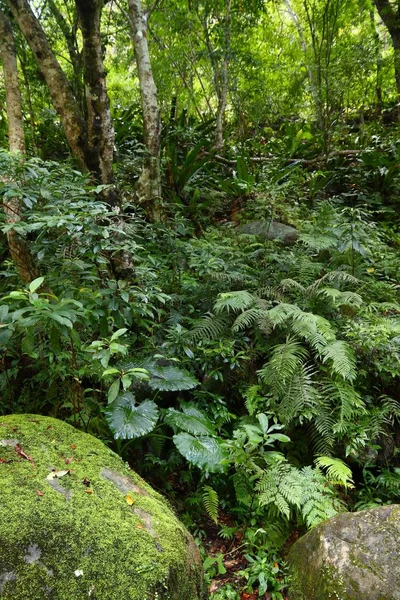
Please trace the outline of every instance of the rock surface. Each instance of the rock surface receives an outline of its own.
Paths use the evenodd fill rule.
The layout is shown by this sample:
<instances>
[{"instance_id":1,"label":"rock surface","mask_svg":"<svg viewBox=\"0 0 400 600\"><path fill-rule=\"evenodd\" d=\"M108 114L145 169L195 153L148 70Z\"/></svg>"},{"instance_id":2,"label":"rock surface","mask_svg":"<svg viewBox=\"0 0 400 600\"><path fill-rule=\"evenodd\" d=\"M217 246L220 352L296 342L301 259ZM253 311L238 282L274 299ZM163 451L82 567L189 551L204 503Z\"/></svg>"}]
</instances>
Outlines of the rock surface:
<instances>
[{"instance_id":1,"label":"rock surface","mask_svg":"<svg viewBox=\"0 0 400 600\"><path fill-rule=\"evenodd\" d=\"M288 558L292 574L292 581L289 596L290 600L325 600L331 598L335 600L400 600L400 505L391 505L354 513L344 513L322 523L297 541L290 550Z\"/></svg>"},{"instance_id":2,"label":"rock surface","mask_svg":"<svg viewBox=\"0 0 400 600\"><path fill-rule=\"evenodd\" d=\"M271 221L257 220L255 221L251 221L242 225L237 228L237 231L242 234L258 235L262 240L277 240L286 245L294 244L298 238L299 233L295 228L276 221Z\"/></svg>"},{"instance_id":3,"label":"rock surface","mask_svg":"<svg viewBox=\"0 0 400 600\"><path fill-rule=\"evenodd\" d=\"M207 596L199 552L192 538L175 516L166 501L123 463L121 459L97 439L55 419L34 415L12 415L0 418L0 597L4 600L84 600L202 600Z\"/></svg>"}]
</instances>

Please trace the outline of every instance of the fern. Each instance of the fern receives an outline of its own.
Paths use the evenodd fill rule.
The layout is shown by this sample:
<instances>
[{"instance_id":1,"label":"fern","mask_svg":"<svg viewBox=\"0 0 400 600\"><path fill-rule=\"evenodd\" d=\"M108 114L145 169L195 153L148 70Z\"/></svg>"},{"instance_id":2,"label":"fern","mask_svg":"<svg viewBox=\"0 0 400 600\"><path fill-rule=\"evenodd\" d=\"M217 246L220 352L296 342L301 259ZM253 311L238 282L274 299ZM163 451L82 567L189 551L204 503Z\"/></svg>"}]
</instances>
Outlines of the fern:
<instances>
[{"instance_id":1,"label":"fern","mask_svg":"<svg viewBox=\"0 0 400 600\"><path fill-rule=\"evenodd\" d=\"M354 353L351 347L345 341L337 340L322 348L321 347L320 353L323 362L331 361L331 365L332 371L344 379L352 382L356 377L356 361Z\"/></svg>"},{"instance_id":2,"label":"fern","mask_svg":"<svg viewBox=\"0 0 400 600\"><path fill-rule=\"evenodd\" d=\"M339 459L326 456L319 456L315 461L316 466L320 468L326 469L327 478L330 483L344 486L345 488L354 487L354 483L352 477L352 471L344 462Z\"/></svg>"},{"instance_id":3,"label":"fern","mask_svg":"<svg viewBox=\"0 0 400 600\"><path fill-rule=\"evenodd\" d=\"M217 316L213 314L209 314L198 320L197 320L193 328L188 334L188 338L195 342L203 340L214 340L219 338L229 327L229 320L224 316Z\"/></svg>"},{"instance_id":4,"label":"fern","mask_svg":"<svg viewBox=\"0 0 400 600\"><path fill-rule=\"evenodd\" d=\"M272 388L272 390L281 390L289 379L296 373L303 363L309 356L307 350L298 342L289 338L285 344L280 344L274 347L272 351L272 355L264 367L257 372L261 380Z\"/></svg>"},{"instance_id":5,"label":"fern","mask_svg":"<svg viewBox=\"0 0 400 600\"><path fill-rule=\"evenodd\" d=\"M255 300L254 296L244 289L240 291L228 292L219 294L214 306L214 309L217 315L224 312L230 313L231 312L236 312L245 310L249 308L254 304Z\"/></svg>"},{"instance_id":6,"label":"fern","mask_svg":"<svg viewBox=\"0 0 400 600\"><path fill-rule=\"evenodd\" d=\"M265 471L255 486L259 494L258 499L261 506L266 506L271 504L277 508L278 512L288 519L293 511L304 521L309 528L328 518L332 517L344 508L335 497L335 493L332 487L327 484L327 480L319 470L311 467L305 467L300 470L287 463Z\"/></svg>"},{"instance_id":7,"label":"fern","mask_svg":"<svg viewBox=\"0 0 400 600\"><path fill-rule=\"evenodd\" d=\"M209 486L204 486L203 489L202 500L207 513L210 518L214 523L218 524L218 516L219 500L217 492L213 488Z\"/></svg>"},{"instance_id":8,"label":"fern","mask_svg":"<svg viewBox=\"0 0 400 600\"><path fill-rule=\"evenodd\" d=\"M267 319L268 317L267 312L259 308L254 307L244 311L236 318L232 326L232 331L235 333L248 328L255 323L260 321L262 318Z\"/></svg>"}]
</instances>

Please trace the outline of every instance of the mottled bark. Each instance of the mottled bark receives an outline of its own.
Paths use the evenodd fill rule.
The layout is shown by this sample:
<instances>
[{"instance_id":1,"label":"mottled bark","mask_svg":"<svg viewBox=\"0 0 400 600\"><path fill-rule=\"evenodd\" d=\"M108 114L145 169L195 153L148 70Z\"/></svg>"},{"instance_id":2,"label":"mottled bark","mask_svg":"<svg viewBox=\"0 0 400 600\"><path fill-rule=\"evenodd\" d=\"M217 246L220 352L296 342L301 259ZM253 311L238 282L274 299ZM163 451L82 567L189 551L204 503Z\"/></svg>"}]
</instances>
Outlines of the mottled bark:
<instances>
[{"instance_id":1,"label":"mottled bark","mask_svg":"<svg viewBox=\"0 0 400 600\"><path fill-rule=\"evenodd\" d=\"M71 10L71 14L66 18L55 0L47 0L48 5L56 22L64 37L73 71L73 81L71 81L75 97L81 111L84 112L84 97L83 74L83 58L82 53L79 48L77 35L78 27L78 18L75 10Z\"/></svg>"},{"instance_id":2,"label":"mottled bark","mask_svg":"<svg viewBox=\"0 0 400 600\"><path fill-rule=\"evenodd\" d=\"M393 5L390 4L389 0L374 0L375 5L381 18L385 25L390 35L392 42L394 54L394 65L396 89L397 93L398 114L398 118L400 121L400 7L396 10Z\"/></svg>"},{"instance_id":3,"label":"mottled bark","mask_svg":"<svg viewBox=\"0 0 400 600\"><path fill-rule=\"evenodd\" d=\"M87 168L85 157L85 125L81 114L66 77L50 47L42 28L38 20L31 9L27 0L7 0L8 5L18 25L26 39L35 57L41 72L48 86L54 107L59 115L71 150L81 169L86 170Z\"/></svg>"},{"instance_id":4,"label":"mottled bark","mask_svg":"<svg viewBox=\"0 0 400 600\"><path fill-rule=\"evenodd\" d=\"M91 172L95 174L97 180L105 184L112 184L114 179L113 172L114 130L111 117L102 52L102 45L100 24L102 9L104 4L103 0L75 0L76 7L79 19L83 42L84 77L87 112L87 140L85 152L85 162Z\"/></svg>"},{"instance_id":5,"label":"mottled bark","mask_svg":"<svg viewBox=\"0 0 400 600\"><path fill-rule=\"evenodd\" d=\"M146 208L151 220L161 220L163 216L161 197L160 150L160 114L156 84L154 80L147 39L147 25L148 15L144 10L140 0L128 0L129 11L128 15L138 72L144 128L144 141L147 152L137 189L139 200Z\"/></svg>"},{"instance_id":6,"label":"mottled bark","mask_svg":"<svg viewBox=\"0 0 400 600\"><path fill-rule=\"evenodd\" d=\"M0 12L0 56L2 61L6 92L6 105L8 125L9 147L11 152L25 154L25 143L23 123L21 97L19 85L15 45L10 24L4 13ZM16 232L12 226L21 221L21 209L19 197L3 197L3 206L7 222L12 227L7 232L7 241L11 257L23 283L27 284L40 275L36 266L28 245L24 239Z\"/></svg>"}]
</instances>

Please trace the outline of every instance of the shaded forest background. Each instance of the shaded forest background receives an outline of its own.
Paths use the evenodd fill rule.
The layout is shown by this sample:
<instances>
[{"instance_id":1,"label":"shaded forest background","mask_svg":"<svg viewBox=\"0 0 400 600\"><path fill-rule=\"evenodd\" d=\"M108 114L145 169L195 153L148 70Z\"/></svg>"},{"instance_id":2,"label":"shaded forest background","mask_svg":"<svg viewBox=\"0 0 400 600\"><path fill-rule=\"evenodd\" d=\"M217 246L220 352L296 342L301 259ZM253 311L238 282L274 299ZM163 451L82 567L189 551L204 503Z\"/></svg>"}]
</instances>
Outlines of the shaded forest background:
<instances>
[{"instance_id":1,"label":"shaded forest background","mask_svg":"<svg viewBox=\"0 0 400 600\"><path fill-rule=\"evenodd\" d=\"M214 599L284 598L287 580L284 558L290 543L311 527L339 512L398 502L400 490L399 449L400 386L399 220L400 12L389 0L282 0L158 0L146 6L139 0L0 0L0 55L4 73L0 88L1 192L3 208L0 218L0 414L28 412L55 416L99 437L169 498L201 546Z\"/></svg>"}]
</instances>

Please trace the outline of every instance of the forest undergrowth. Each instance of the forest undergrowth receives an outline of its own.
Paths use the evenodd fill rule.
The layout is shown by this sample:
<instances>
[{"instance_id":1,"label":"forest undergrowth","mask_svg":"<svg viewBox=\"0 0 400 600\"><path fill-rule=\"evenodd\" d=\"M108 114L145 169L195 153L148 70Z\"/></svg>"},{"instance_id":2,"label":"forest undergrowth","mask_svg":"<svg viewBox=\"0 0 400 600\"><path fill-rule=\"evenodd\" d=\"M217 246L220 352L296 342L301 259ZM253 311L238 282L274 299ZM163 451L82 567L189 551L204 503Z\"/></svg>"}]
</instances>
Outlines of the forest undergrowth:
<instances>
[{"instance_id":1,"label":"forest undergrowth","mask_svg":"<svg viewBox=\"0 0 400 600\"><path fill-rule=\"evenodd\" d=\"M284 599L287 576L284 555L298 535L339 512L398 502L400 492L399 437L400 398L399 205L400 189L397 129L368 126L338 132L338 144L346 136L347 150L358 144L360 152L324 157L304 124L272 135L263 151L269 160L254 162L246 143L230 151L230 165L218 160L203 129L190 128L167 137L163 152L165 219L149 224L142 209L132 202L129 184L139 171L127 148L119 160L118 181L124 201L120 210L111 209L102 200L103 186L92 186L87 177L67 165L33 158L23 161L3 151L0 156L2 198L19 198L24 216L13 228L29 245L41 275L23 287L7 251L5 236L10 227L1 216L0 414L28 412L55 416L99 437L169 499L202 548L205 569L214 600ZM242 232L244 222L263 222L264 232L276 222L296 227L296 239L288 243Z\"/></svg>"}]
</instances>

